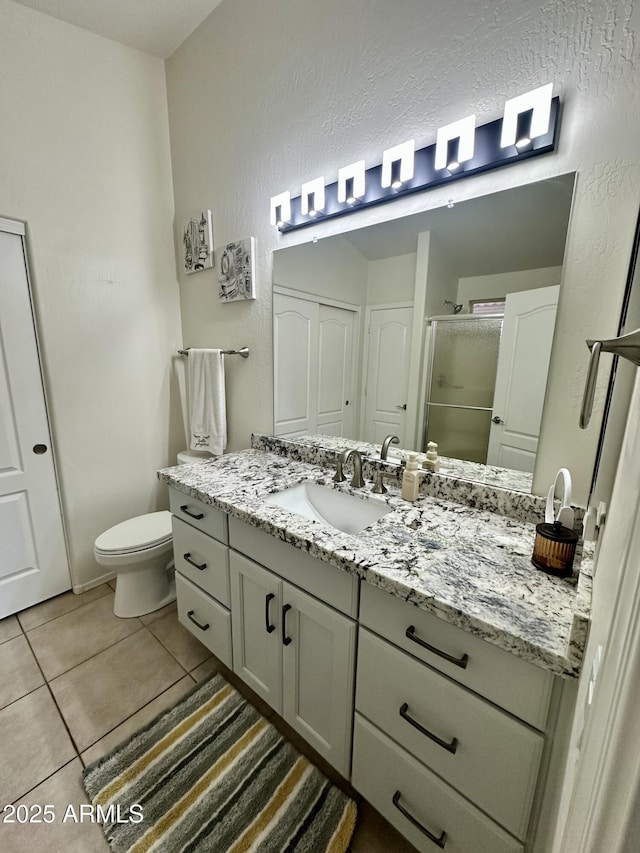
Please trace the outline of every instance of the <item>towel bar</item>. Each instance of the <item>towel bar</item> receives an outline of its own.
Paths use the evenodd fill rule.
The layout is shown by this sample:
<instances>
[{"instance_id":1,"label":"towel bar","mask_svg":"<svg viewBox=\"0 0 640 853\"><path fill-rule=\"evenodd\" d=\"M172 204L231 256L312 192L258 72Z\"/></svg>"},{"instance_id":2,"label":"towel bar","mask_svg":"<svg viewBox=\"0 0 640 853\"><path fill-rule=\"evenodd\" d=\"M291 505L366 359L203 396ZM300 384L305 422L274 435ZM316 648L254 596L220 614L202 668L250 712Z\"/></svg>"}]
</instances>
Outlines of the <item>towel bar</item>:
<instances>
[{"instance_id":1,"label":"towel bar","mask_svg":"<svg viewBox=\"0 0 640 853\"><path fill-rule=\"evenodd\" d=\"M222 350L223 355L239 355L244 358L249 358L249 347L243 347L237 350ZM189 348L178 350L178 354L188 356Z\"/></svg>"}]
</instances>

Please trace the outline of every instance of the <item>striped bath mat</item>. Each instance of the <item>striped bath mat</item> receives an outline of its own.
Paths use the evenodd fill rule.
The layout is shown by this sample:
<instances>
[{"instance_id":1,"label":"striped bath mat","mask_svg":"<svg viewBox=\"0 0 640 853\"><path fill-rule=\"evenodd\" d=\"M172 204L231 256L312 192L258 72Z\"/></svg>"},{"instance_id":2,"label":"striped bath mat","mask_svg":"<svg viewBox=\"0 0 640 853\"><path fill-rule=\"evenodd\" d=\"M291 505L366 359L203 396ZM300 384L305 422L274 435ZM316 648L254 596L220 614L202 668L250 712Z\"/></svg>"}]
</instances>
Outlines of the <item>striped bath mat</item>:
<instances>
[{"instance_id":1,"label":"striped bath mat","mask_svg":"<svg viewBox=\"0 0 640 853\"><path fill-rule=\"evenodd\" d=\"M105 835L114 853L241 853L245 851L304 853L345 853L355 825L356 805L301 755L219 674L210 680L199 685L180 702L84 771L84 784L98 819L102 819Z\"/></svg>"}]
</instances>

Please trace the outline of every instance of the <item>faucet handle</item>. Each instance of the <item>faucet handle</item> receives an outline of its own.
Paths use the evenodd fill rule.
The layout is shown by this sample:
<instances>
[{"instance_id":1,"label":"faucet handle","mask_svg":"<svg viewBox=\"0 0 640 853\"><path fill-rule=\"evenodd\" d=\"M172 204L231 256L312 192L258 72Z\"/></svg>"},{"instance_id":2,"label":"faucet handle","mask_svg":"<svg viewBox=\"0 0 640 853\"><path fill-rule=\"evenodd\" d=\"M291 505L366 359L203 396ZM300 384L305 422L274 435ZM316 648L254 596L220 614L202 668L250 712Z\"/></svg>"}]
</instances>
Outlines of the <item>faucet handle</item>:
<instances>
[{"instance_id":1,"label":"faucet handle","mask_svg":"<svg viewBox=\"0 0 640 853\"><path fill-rule=\"evenodd\" d=\"M379 470L376 474L374 484L372 488L372 492L376 494L384 494L388 492L388 490L384 484L384 472Z\"/></svg>"},{"instance_id":2,"label":"faucet handle","mask_svg":"<svg viewBox=\"0 0 640 853\"><path fill-rule=\"evenodd\" d=\"M343 466L346 460L349 453L348 449L341 451L336 464L336 471L332 479L335 483L345 482L346 478L343 471Z\"/></svg>"}]
</instances>

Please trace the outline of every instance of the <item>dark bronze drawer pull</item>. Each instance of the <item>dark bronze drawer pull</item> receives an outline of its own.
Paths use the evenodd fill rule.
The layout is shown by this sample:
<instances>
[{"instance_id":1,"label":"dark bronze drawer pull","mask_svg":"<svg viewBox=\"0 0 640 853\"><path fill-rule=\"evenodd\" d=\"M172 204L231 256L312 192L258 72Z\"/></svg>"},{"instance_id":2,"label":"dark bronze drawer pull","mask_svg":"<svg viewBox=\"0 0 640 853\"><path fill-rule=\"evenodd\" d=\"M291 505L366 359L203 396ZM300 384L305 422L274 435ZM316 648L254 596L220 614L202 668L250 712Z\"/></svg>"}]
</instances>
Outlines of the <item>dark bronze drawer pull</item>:
<instances>
[{"instance_id":1,"label":"dark bronze drawer pull","mask_svg":"<svg viewBox=\"0 0 640 853\"><path fill-rule=\"evenodd\" d=\"M455 755L459 741L454 737L449 743L443 740L425 728L408 714L408 704L404 703L399 710L399 715L424 735L440 746Z\"/></svg>"},{"instance_id":2,"label":"dark bronze drawer pull","mask_svg":"<svg viewBox=\"0 0 640 853\"><path fill-rule=\"evenodd\" d=\"M401 794L401 791L396 791L393 796L392 800L393 804L401 813L408 820L431 840L435 844L442 849L444 849L447 837L446 833L444 830L438 838L425 827L404 808L399 802Z\"/></svg>"},{"instance_id":3,"label":"dark bronze drawer pull","mask_svg":"<svg viewBox=\"0 0 640 853\"><path fill-rule=\"evenodd\" d=\"M184 560L196 568L201 571L205 570L207 567L207 563L199 564L195 562L195 561L191 559L191 552L183 554Z\"/></svg>"},{"instance_id":4,"label":"dark bronze drawer pull","mask_svg":"<svg viewBox=\"0 0 640 853\"><path fill-rule=\"evenodd\" d=\"M439 656L451 663L464 669L466 668L469 660L468 656L465 652L461 658L456 658L424 641L415 635L415 628L413 625L406 628L405 636L422 647Z\"/></svg>"},{"instance_id":5,"label":"dark bronze drawer pull","mask_svg":"<svg viewBox=\"0 0 640 853\"><path fill-rule=\"evenodd\" d=\"M271 633L276 630L276 626L270 622L270 602L276 597L274 593L270 593L266 595L265 602L265 625L267 633Z\"/></svg>"},{"instance_id":6,"label":"dark bronze drawer pull","mask_svg":"<svg viewBox=\"0 0 640 853\"><path fill-rule=\"evenodd\" d=\"M193 610L187 612L187 616L191 622L195 624L200 630L204 631L208 630L210 626L209 623L204 624L204 625L197 620L194 615L195 611Z\"/></svg>"},{"instance_id":7,"label":"dark bronze drawer pull","mask_svg":"<svg viewBox=\"0 0 640 853\"><path fill-rule=\"evenodd\" d=\"M292 639L286 635L286 616L287 612L291 609L291 605L287 604L282 607L282 641L283 645L288 646L292 641Z\"/></svg>"},{"instance_id":8,"label":"dark bronze drawer pull","mask_svg":"<svg viewBox=\"0 0 640 853\"><path fill-rule=\"evenodd\" d=\"M188 505L184 505L180 507L181 511L186 514L192 518L196 520L200 520L204 518L204 513L200 513L196 514L189 511L188 509Z\"/></svg>"}]
</instances>

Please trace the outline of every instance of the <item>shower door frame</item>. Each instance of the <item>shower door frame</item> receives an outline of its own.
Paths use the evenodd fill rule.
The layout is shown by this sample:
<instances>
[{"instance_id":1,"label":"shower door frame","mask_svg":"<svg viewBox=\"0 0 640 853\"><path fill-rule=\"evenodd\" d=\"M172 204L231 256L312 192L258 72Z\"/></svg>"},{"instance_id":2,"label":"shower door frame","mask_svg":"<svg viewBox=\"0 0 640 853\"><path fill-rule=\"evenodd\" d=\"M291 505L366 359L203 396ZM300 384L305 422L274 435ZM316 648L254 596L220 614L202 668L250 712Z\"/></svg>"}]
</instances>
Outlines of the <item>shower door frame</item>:
<instances>
[{"instance_id":1,"label":"shower door frame","mask_svg":"<svg viewBox=\"0 0 640 853\"><path fill-rule=\"evenodd\" d=\"M483 320L504 320L504 313L496 313L494 314L469 314L434 316L426 318L427 328L428 345L425 350L425 364L423 390L421 404L424 412L421 441L421 447L426 450L426 444L428 432L430 406L437 406L442 408L461 409L472 411L493 411L493 406L487 407L464 406L453 404L441 404L429 402L433 372L435 346L437 327L438 322L455 323ZM436 329L432 329L435 323Z\"/></svg>"}]
</instances>

